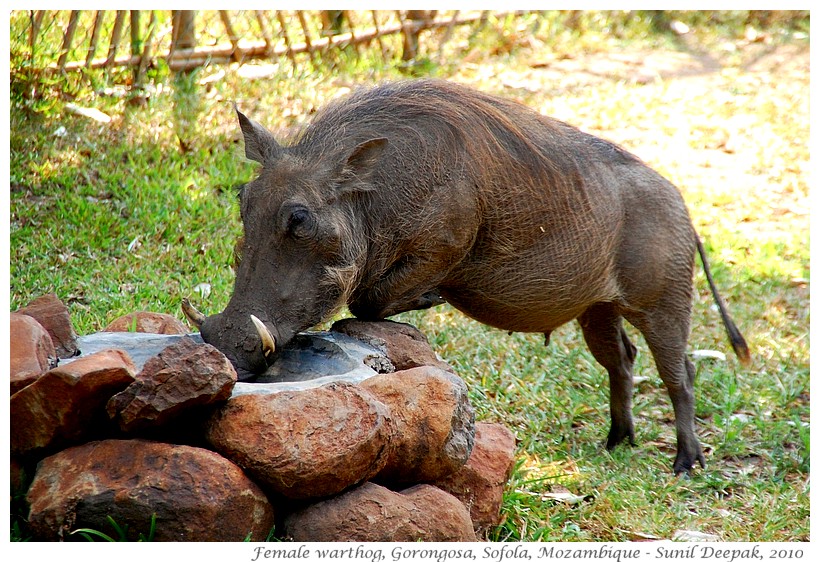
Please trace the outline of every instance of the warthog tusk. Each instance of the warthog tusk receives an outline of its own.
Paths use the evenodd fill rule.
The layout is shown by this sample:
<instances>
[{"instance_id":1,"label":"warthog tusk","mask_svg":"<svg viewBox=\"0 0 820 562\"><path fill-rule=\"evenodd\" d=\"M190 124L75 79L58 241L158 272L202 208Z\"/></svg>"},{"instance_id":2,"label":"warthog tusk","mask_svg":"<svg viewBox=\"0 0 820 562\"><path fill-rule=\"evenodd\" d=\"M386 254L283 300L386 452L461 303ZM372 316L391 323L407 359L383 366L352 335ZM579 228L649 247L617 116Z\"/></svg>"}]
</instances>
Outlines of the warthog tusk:
<instances>
[{"instance_id":1,"label":"warthog tusk","mask_svg":"<svg viewBox=\"0 0 820 562\"><path fill-rule=\"evenodd\" d=\"M269 330L262 321L252 314L251 313L250 317L261 339L263 352L266 358L275 352L275 341Z\"/></svg>"},{"instance_id":2,"label":"warthog tusk","mask_svg":"<svg viewBox=\"0 0 820 562\"><path fill-rule=\"evenodd\" d=\"M183 298L181 306L183 312L186 317L198 330L205 319L205 315L196 309L190 302L187 298Z\"/></svg>"}]
</instances>

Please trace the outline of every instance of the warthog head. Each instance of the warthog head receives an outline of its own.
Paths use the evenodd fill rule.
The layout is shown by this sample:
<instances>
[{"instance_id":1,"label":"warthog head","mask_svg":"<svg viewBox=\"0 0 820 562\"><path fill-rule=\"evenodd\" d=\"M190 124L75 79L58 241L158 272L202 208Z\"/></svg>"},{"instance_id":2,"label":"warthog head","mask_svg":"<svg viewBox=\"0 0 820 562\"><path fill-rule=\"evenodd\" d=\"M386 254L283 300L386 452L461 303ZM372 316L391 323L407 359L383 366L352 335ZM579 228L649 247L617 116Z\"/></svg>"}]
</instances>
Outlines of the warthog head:
<instances>
[{"instance_id":1,"label":"warthog head","mask_svg":"<svg viewBox=\"0 0 820 562\"><path fill-rule=\"evenodd\" d=\"M244 235L237 246L237 261L234 291L228 305L221 313L205 317L185 301L182 308L190 320L198 326L204 340L221 350L233 362L241 380L262 372L274 361L276 349L291 340L296 333L317 324L343 306L354 286L368 247L365 226L354 209L354 200L373 187L369 182L370 174L388 141L382 137L360 140L343 139L332 149L317 155L306 143L283 148L272 134L237 110L240 126L244 137L246 157L262 165L258 177L243 187L239 196Z\"/></svg>"}]
</instances>

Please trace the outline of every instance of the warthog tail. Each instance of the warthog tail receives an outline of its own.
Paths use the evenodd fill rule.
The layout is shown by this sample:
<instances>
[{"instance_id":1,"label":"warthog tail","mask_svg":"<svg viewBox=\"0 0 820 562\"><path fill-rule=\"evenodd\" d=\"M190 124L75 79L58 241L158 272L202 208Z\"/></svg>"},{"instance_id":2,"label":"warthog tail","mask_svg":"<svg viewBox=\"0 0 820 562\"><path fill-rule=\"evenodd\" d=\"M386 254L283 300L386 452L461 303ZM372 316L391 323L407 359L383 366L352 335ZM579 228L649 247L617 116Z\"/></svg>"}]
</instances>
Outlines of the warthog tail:
<instances>
[{"instance_id":1,"label":"warthog tail","mask_svg":"<svg viewBox=\"0 0 820 562\"><path fill-rule=\"evenodd\" d=\"M697 248L710 289L717 305L732 346L739 360L744 366L748 366L751 362L751 357L749 348L743 336L730 316L724 301L718 292L714 282L706 256L706 253L700 238L696 236Z\"/></svg>"}]
</instances>

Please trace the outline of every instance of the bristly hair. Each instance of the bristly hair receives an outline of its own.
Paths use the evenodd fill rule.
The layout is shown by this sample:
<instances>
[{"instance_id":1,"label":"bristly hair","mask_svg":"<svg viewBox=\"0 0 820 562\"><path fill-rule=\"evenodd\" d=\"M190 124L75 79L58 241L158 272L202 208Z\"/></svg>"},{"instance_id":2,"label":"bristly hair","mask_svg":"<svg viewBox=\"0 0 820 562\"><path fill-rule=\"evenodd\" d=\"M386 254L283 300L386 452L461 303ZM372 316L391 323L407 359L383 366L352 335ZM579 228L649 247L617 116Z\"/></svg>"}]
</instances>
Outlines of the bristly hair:
<instances>
[{"instance_id":1,"label":"bristly hair","mask_svg":"<svg viewBox=\"0 0 820 562\"><path fill-rule=\"evenodd\" d=\"M337 262L324 268L325 278L320 281L320 286L327 290L339 291L334 310L328 314L333 314L346 304L361 279L361 273L366 263L367 257L367 241L360 235L356 235L355 228L354 209L350 206L346 207L347 214L347 220L341 221L342 230L339 234L342 245Z\"/></svg>"}]
</instances>

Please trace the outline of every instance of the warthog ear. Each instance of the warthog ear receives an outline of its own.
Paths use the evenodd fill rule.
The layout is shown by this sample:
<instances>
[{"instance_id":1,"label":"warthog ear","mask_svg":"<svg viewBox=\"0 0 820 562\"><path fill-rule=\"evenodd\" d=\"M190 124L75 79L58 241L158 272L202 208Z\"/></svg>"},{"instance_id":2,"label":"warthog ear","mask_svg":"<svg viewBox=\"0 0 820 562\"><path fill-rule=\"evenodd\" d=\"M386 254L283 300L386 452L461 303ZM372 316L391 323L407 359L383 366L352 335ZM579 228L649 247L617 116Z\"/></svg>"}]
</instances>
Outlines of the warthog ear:
<instances>
[{"instance_id":1,"label":"warthog ear","mask_svg":"<svg viewBox=\"0 0 820 562\"><path fill-rule=\"evenodd\" d=\"M246 157L264 165L270 165L280 158L282 152L282 148L278 143L270 132L261 125L247 118L234 104L234 108L237 114L239 122L244 138Z\"/></svg>"},{"instance_id":2,"label":"warthog ear","mask_svg":"<svg viewBox=\"0 0 820 562\"><path fill-rule=\"evenodd\" d=\"M355 147L341 167L338 174L339 187L344 190L369 190L374 188L367 183L388 143L388 138L375 138L364 142Z\"/></svg>"}]
</instances>

